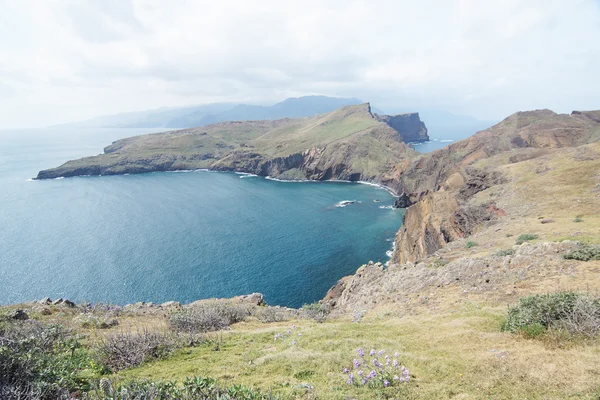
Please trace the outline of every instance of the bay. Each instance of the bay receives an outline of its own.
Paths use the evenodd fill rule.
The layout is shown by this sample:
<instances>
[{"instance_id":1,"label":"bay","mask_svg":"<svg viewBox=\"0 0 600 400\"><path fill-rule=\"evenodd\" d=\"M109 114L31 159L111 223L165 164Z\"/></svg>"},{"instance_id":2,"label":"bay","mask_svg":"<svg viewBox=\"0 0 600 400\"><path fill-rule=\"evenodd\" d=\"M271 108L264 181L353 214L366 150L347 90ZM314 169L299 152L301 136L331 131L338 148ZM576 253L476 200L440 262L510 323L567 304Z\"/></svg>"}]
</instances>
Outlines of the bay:
<instances>
[{"instance_id":1,"label":"bay","mask_svg":"<svg viewBox=\"0 0 600 400\"><path fill-rule=\"evenodd\" d=\"M231 296L255 292L264 293L268 303L295 307L318 300L340 277L353 273L360 265L369 261L387 261L386 251L391 250L391 241L401 224L403 210L390 209L394 199L387 191L372 186L350 183L319 182L291 183L235 174L198 171L117 176L81 177L43 181L30 181L39 170L59 165L69 159L97 154L112 140L162 129L82 129L68 130L55 128L24 131L1 131L0 139L0 303L10 303L46 297L120 304L142 301L161 302L171 300L187 302L203 298ZM343 208L335 206L342 200L356 200Z\"/></svg>"}]
</instances>

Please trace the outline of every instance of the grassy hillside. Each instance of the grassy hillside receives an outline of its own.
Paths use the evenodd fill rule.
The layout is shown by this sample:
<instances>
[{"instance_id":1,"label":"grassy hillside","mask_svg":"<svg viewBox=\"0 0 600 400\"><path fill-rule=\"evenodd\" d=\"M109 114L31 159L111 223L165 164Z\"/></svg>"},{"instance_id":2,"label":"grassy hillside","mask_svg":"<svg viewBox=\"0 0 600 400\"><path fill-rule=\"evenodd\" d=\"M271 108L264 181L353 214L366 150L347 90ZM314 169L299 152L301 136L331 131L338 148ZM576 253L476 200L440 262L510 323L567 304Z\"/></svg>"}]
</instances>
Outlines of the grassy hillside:
<instances>
[{"instance_id":1,"label":"grassy hillside","mask_svg":"<svg viewBox=\"0 0 600 400\"><path fill-rule=\"evenodd\" d=\"M375 118L371 112L369 103L344 107L333 112L305 118L270 121L255 121L225 122L203 127L134 137L120 140L105 148L105 154L70 161L59 167L39 172L38 179L84 175L104 175L202 168L240 171L280 177L284 173L292 169L297 172L298 177L306 179L372 179L391 168L392 163L405 158L416 156L415 152L404 144L400 133ZM390 162L376 168L363 166L382 157ZM376 149L369 144L365 146L365 137L378 142ZM338 152L339 145L350 145L352 151Z\"/></svg>"}]
</instances>

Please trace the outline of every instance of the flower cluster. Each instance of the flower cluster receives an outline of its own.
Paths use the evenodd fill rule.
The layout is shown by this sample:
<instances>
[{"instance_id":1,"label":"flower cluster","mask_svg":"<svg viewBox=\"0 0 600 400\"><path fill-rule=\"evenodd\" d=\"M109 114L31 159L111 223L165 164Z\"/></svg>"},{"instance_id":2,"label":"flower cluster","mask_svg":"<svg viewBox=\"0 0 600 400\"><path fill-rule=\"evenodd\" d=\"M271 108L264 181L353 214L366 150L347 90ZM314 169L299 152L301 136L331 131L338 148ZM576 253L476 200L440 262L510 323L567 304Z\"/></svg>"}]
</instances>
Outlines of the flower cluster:
<instances>
[{"instance_id":1,"label":"flower cluster","mask_svg":"<svg viewBox=\"0 0 600 400\"><path fill-rule=\"evenodd\" d=\"M296 345L298 341L302 338L302 332L297 332L296 334L297 328L294 324L290 329L283 333L278 333L274 334L274 341L280 341L284 340L288 338L292 338L291 345Z\"/></svg>"},{"instance_id":2,"label":"flower cluster","mask_svg":"<svg viewBox=\"0 0 600 400\"><path fill-rule=\"evenodd\" d=\"M388 387L398 383L410 382L410 372L405 367L400 365L397 359L399 355L396 351L393 358L386 354L386 350L379 350L371 349L367 356L362 348L357 349L358 358L353 359L351 368L344 368L343 373L347 375L347 384L352 385L375 387Z\"/></svg>"}]
</instances>

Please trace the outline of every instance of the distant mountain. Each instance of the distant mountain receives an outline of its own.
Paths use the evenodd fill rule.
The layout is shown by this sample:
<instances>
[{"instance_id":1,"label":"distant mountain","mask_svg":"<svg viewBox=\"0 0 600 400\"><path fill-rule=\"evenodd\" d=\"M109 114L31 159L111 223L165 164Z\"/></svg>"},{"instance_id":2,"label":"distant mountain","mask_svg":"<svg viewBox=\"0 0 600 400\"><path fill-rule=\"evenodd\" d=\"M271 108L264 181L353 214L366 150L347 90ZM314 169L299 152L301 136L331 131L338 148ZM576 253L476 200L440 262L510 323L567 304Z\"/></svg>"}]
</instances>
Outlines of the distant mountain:
<instances>
[{"instance_id":1,"label":"distant mountain","mask_svg":"<svg viewBox=\"0 0 600 400\"><path fill-rule=\"evenodd\" d=\"M212 103L205 105L169 108L165 107L157 109L134 112L121 113L113 115L101 116L83 121L61 124L56 126L62 127L85 128L154 128L167 127L168 122L192 113L199 115L210 115L228 110L236 105L233 103Z\"/></svg>"},{"instance_id":2,"label":"distant mountain","mask_svg":"<svg viewBox=\"0 0 600 400\"><path fill-rule=\"evenodd\" d=\"M184 128L210 125L218 122L235 121L262 120L273 120L285 118L295 118L306 117L333 111L341 107L348 105L355 105L363 103L360 99L354 98L338 98L323 96L305 96L297 98L289 98L281 102L271 106L250 105L242 104L236 106L228 110L210 115L206 115L201 112L194 112L179 118L172 119L167 125L167 127L174 128Z\"/></svg>"},{"instance_id":3,"label":"distant mountain","mask_svg":"<svg viewBox=\"0 0 600 400\"><path fill-rule=\"evenodd\" d=\"M277 119L306 117L333 111L343 106L361 104L362 100L354 98L339 98L323 96L305 96L297 98L290 98L271 106L225 103L213 103L204 105L156 109L137 112L132 112L96 117L89 120L58 125L66 127L95 128L170 128L179 129L210 125L217 122L255 120L273 120Z\"/></svg>"}]
</instances>

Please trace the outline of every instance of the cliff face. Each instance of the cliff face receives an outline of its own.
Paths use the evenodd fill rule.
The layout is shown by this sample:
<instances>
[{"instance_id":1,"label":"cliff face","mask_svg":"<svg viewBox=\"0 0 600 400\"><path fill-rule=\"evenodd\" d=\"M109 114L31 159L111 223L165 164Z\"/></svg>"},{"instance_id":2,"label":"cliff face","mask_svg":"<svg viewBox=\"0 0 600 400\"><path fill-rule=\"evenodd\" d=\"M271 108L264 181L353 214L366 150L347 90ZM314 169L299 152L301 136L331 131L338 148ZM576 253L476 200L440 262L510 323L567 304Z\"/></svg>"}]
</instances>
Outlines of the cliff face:
<instances>
[{"instance_id":1,"label":"cliff face","mask_svg":"<svg viewBox=\"0 0 600 400\"><path fill-rule=\"evenodd\" d=\"M366 103L360 105L343 107L333 112L307 118L266 121L249 121L227 122L193 129L139 136L120 140L105 148L105 154L67 162L59 167L39 172L37 179L43 179L84 175L105 175L204 168L213 170L246 172L285 179L304 179L325 180L332 179L377 181L400 160L416 157L417 153L404 143L401 135L409 132L406 127L400 132L375 117L371 112L370 105Z\"/></svg>"},{"instance_id":2,"label":"cliff face","mask_svg":"<svg viewBox=\"0 0 600 400\"><path fill-rule=\"evenodd\" d=\"M471 199L475 194L503 182L502 172L496 169L500 165L519 162L543 156L563 147L572 147L600 141L600 120L598 111L574 112L570 115L555 113L549 110L538 110L513 114L498 124L467 139L409 161L397 165L383 182L401 194L402 205L408 206L404 223L396 237L396 250L393 261L399 263L418 260L434 252L450 242L472 234L481 223L495 220L502 212L497 209L493 199L483 203L472 204Z\"/></svg>"},{"instance_id":3,"label":"cliff face","mask_svg":"<svg viewBox=\"0 0 600 400\"><path fill-rule=\"evenodd\" d=\"M425 125L421 120L418 113L403 113L405 114L391 115L375 115L378 120L387 124L394 129L399 132L405 142L421 142L428 141L429 139Z\"/></svg>"}]
</instances>

